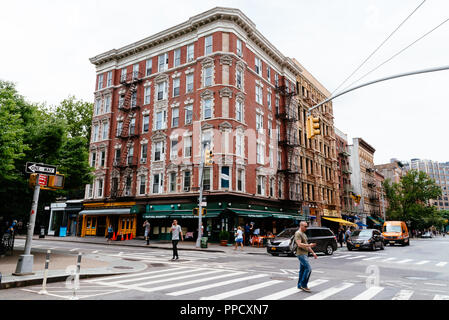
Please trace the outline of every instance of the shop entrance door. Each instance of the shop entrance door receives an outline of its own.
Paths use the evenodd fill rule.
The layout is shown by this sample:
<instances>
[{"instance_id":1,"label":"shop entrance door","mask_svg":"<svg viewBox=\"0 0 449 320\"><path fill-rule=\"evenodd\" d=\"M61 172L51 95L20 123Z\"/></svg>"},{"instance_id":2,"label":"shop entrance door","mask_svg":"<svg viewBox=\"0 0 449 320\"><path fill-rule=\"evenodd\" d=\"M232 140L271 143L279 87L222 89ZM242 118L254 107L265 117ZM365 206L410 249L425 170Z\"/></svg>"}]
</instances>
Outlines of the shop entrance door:
<instances>
[{"instance_id":1,"label":"shop entrance door","mask_svg":"<svg viewBox=\"0 0 449 320\"><path fill-rule=\"evenodd\" d=\"M97 217L86 217L86 235L96 235L97 225Z\"/></svg>"},{"instance_id":2,"label":"shop entrance door","mask_svg":"<svg viewBox=\"0 0 449 320\"><path fill-rule=\"evenodd\" d=\"M122 235L131 234L131 232L135 238L136 232L136 220L135 222L136 217L134 216L124 216L119 218L119 234L121 233Z\"/></svg>"}]
</instances>

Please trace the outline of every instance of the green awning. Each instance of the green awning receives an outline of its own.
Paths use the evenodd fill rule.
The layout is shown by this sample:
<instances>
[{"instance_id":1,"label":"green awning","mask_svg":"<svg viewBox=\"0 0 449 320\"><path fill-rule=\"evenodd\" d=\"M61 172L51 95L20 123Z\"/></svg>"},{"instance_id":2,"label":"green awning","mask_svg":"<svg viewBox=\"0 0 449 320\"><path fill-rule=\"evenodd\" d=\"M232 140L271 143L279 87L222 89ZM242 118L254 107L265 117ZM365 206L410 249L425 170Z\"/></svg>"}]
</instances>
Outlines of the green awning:
<instances>
[{"instance_id":1,"label":"green awning","mask_svg":"<svg viewBox=\"0 0 449 320\"><path fill-rule=\"evenodd\" d=\"M372 217L370 216L368 216L369 219L373 221L375 225L377 225L381 226L382 224L378 221Z\"/></svg>"},{"instance_id":2,"label":"green awning","mask_svg":"<svg viewBox=\"0 0 449 320\"><path fill-rule=\"evenodd\" d=\"M198 218L198 216L194 215L193 214L192 210L173 210L169 211L152 211L143 213L142 216L145 219L157 219L155 218L164 219L191 219ZM204 218L213 218L218 217L222 210L214 210L212 209L207 211L206 215L202 217Z\"/></svg>"},{"instance_id":3,"label":"green awning","mask_svg":"<svg viewBox=\"0 0 449 320\"><path fill-rule=\"evenodd\" d=\"M227 208L230 210L240 216L250 217L255 218L269 218L273 216L273 214L269 212L265 211L249 210L241 209Z\"/></svg>"}]
</instances>

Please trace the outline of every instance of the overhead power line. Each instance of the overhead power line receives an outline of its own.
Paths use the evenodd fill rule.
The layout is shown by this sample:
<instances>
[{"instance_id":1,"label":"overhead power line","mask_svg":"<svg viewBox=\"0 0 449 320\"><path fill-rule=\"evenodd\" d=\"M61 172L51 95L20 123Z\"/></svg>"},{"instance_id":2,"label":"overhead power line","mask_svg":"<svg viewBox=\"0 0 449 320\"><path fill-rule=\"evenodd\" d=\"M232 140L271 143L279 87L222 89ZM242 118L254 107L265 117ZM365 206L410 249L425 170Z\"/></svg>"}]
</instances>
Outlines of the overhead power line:
<instances>
[{"instance_id":1,"label":"overhead power line","mask_svg":"<svg viewBox=\"0 0 449 320\"><path fill-rule=\"evenodd\" d=\"M421 4L416 7L400 24L380 45L356 68L337 88L333 91L331 95L334 93L345 83L366 63L386 42L398 31L401 27L426 1L427 0L423 0Z\"/></svg>"},{"instance_id":2,"label":"overhead power line","mask_svg":"<svg viewBox=\"0 0 449 320\"><path fill-rule=\"evenodd\" d=\"M352 83L343 90L345 90L364 78L384 65L409 48L424 38L449 21L449 18L448 18L442 22L438 25L410 44L383 62L375 68L368 72L360 78Z\"/></svg>"}]
</instances>

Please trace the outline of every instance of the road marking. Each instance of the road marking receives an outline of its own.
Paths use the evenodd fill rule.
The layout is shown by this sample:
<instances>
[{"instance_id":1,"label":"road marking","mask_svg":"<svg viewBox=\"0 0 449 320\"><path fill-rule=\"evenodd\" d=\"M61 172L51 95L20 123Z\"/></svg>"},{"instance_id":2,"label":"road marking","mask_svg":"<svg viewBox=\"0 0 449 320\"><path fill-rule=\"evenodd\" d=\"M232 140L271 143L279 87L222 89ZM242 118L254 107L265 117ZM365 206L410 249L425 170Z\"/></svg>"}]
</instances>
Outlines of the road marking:
<instances>
[{"instance_id":1,"label":"road marking","mask_svg":"<svg viewBox=\"0 0 449 320\"><path fill-rule=\"evenodd\" d=\"M340 256L331 258L334 259L339 259L351 256L352 255L342 255Z\"/></svg>"},{"instance_id":2,"label":"road marking","mask_svg":"<svg viewBox=\"0 0 449 320\"><path fill-rule=\"evenodd\" d=\"M74 248L70 250L68 250L72 252L75 251L79 250L79 248Z\"/></svg>"},{"instance_id":3,"label":"road marking","mask_svg":"<svg viewBox=\"0 0 449 320\"><path fill-rule=\"evenodd\" d=\"M410 290L401 290L391 299L394 300L409 300L412 295L413 295L414 291Z\"/></svg>"},{"instance_id":4,"label":"road marking","mask_svg":"<svg viewBox=\"0 0 449 320\"><path fill-rule=\"evenodd\" d=\"M413 259L405 259L397 262L396 263L400 264L408 262L413 261Z\"/></svg>"},{"instance_id":5,"label":"road marking","mask_svg":"<svg viewBox=\"0 0 449 320\"><path fill-rule=\"evenodd\" d=\"M342 283L344 284L339 287L333 287L316 294L309 297L303 300L322 300L327 298L344 290L354 285L353 283Z\"/></svg>"},{"instance_id":6,"label":"road marking","mask_svg":"<svg viewBox=\"0 0 449 320\"><path fill-rule=\"evenodd\" d=\"M392 257L394 258L389 258L382 260L382 262L386 262L394 260L396 260L396 258Z\"/></svg>"},{"instance_id":7,"label":"road marking","mask_svg":"<svg viewBox=\"0 0 449 320\"><path fill-rule=\"evenodd\" d=\"M421 265L431 262L427 260L423 260L425 261L421 261L417 263L415 264L417 265Z\"/></svg>"},{"instance_id":8,"label":"road marking","mask_svg":"<svg viewBox=\"0 0 449 320\"><path fill-rule=\"evenodd\" d=\"M352 299L353 300L369 300L382 291L385 288L381 287L374 286L369 288L357 296Z\"/></svg>"},{"instance_id":9,"label":"road marking","mask_svg":"<svg viewBox=\"0 0 449 320\"><path fill-rule=\"evenodd\" d=\"M436 266L441 267L445 266L448 262L441 262L437 264L436 265Z\"/></svg>"},{"instance_id":10,"label":"road marking","mask_svg":"<svg viewBox=\"0 0 449 320\"><path fill-rule=\"evenodd\" d=\"M361 255L359 256L352 257L350 258L345 258L348 260L359 259L360 258L367 257L365 255Z\"/></svg>"},{"instance_id":11,"label":"road marking","mask_svg":"<svg viewBox=\"0 0 449 320\"><path fill-rule=\"evenodd\" d=\"M99 252L99 250L96 250L91 253L94 254L95 254Z\"/></svg>"},{"instance_id":12,"label":"road marking","mask_svg":"<svg viewBox=\"0 0 449 320\"><path fill-rule=\"evenodd\" d=\"M243 278L238 278L234 279L211 284L193 288L191 288L180 291L169 293L168 294L168 295L173 296L178 296L208 289L227 285L235 283L259 278L266 276L268 275L264 274L257 274L259 275L255 275Z\"/></svg>"},{"instance_id":13,"label":"road marking","mask_svg":"<svg viewBox=\"0 0 449 320\"><path fill-rule=\"evenodd\" d=\"M446 284L432 283L423 283L428 285L439 286L446 287L447 285Z\"/></svg>"},{"instance_id":14,"label":"road marking","mask_svg":"<svg viewBox=\"0 0 449 320\"><path fill-rule=\"evenodd\" d=\"M291 288L284 290L278 292L270 295L259 298L256 300L278 300L286 297L299 292L302 291L296 287L293 288ZM324 283L328 282L328 280L318 279L309 283L308 286L310 288L317 286Z\"/></svg>"},{"instance_id":15,"label":"road marking","mask_svg":"<svg viewBox=\"0 0 449 320\"><path fill-rule=\"evenodd\" d=\"M86 282L93 283L106 280L113 280L117 279L126 278L144 275L154 274L166 272L168 271L165 268L164 270L152 271L148 272L136 273L129 274L116 276L104 277L98 279L86 280ZM181 268L176 268L178 270L183 270L188 268L186 267L179 267ZM170 269L172 270L175 269L175 268Z\"/></svg>"},{"instance_id":16,"label":"road marking","mask_svg":"<svg viewBox=\"0 0 449 320\"><path fill-rule=\"evenodd\" d=\"M435 295L433 299L434 300L449 300L449 296L447 295Z\"/></svg>"},{"instance_id":17,"label":"road marking","mask_svg":"<svg viewBox=\"0 0 449 320\"><path fill-rule=\"evenodd\" d=\"M172 269L165 273L137 278L130 279L117 281L113 281L112 284L123 284L127 282L131 282L145 280L153 279L158 278L175 276L187 273L191 273L194 271L191 269L181 271ZM214 272L219 272L219 270L214 270ZM203 271L204 269L202 270L197 270L199 271ZM171 279L169 280L173 279L175 278L169 278ZM170 281L168 280L163 280L166 281ZM139 284L142 285L144 284Z\"/></svg>"},{"instance_id":18,"label":"road marking","mask_svg":"<svg viewBox=\"0 0 449 320\"><path fill-rule=\"evenodd\" d=\"M380 257L373 257L362 259L364 261L372 260L377 259L383 258L379 256Z\"/></svg>"},{"instance_id":19,"label":"road marking","mask_svg":"<svg viewBox=\"0 0 449 320\"><path fill-rule=\"evenodd\" d=\"M200 300L220 300L246 293L260 289L266 287L277 284L283 282L279 280L273 280L271 281L265 282L247 287L245 287L230 291L219 294L213 296L205 297L201 297Z\"/></svg>"}]
</instances>

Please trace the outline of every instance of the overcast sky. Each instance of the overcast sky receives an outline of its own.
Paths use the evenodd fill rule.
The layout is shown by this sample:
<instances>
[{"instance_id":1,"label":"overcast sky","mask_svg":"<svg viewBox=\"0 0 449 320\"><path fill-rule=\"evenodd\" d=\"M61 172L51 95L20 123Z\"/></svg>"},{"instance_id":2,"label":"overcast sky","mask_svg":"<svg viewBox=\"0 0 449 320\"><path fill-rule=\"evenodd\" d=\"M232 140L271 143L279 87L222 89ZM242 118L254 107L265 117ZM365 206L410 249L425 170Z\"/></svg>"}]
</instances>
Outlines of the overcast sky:
<instances>
[{"instance_id":1,"label":"overcast sky","mask_svg":"<svg viewBox=\"0 0 449 320\"><path fill-rule=\"evenodd\" d=\"M30 101L55 104L72 94L81 99L93 102L95 68L88 59L98 54L137 41L185 21L195 15L217 6L238 8L254 22L258 30L286 56L294 57L331 92L424 0L319 0L263 1L259 0L219 1L148 1L85 0L71 1L12 1L0 0L0 79L15 82L20 93ZM358 90L334 100L335 127L348 134L349 139L361 137L375 148L375 164L387 163L392 157L407 161L414 157L444 162L449 161L449 70L389 81ZM349 80L345 87L442 22L449 17L449 0L428 0L419 9L366 65ZM361 83L393 74L439 66L449 65L449 22L428 36L360 82Z\"/></svg>"}]
</instances>

